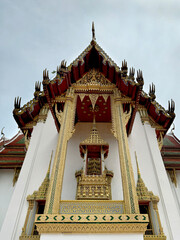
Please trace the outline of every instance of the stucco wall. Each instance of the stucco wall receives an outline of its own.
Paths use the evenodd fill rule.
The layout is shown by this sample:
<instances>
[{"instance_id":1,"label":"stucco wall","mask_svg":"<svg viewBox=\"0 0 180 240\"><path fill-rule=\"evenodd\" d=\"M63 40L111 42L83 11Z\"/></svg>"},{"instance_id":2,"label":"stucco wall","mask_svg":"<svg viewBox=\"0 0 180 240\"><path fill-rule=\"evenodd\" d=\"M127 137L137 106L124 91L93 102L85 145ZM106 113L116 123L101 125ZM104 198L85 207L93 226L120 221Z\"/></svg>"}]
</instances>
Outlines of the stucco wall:
<instances>
[{"instance_id":1,"label":"stucco wall","mask_svg":"<svg viewBox=\"0 0 180 240\"><path fill-rule=\"evenodd\" d=\"M4 220L11 198L12 195L14 190L13 183L14 169L0 169L0 203L0 230L2 225L2 224Z\"/></svg>"},{"instance_id":2,"label":"stucco wall","mask_svg":"<svg viewBox=\"0 0 180 240\"><path fill-rule=\"evenodd\" d=\"M135 159L135 151L136 151L141 175L144 182L149 191L152 191L154 195L157 195L160 199L158 206L161 221L164 232L167 237L167 240L174 239L179 239L176 237L180 236L179 225L180 227L180 220L177 207L174 200L173 195L171 188L159 149L156 137L155 129L151 127L148 123L142 124L141 119L139 114L137 112L132 131L128 139L131 157L134 172L135 180L137 184L137 167Z\"/></svg>"},{"instance_id":3,"label":"stucco wall","mask_svg":"<svg viewBox=\"0 0 180 240\"><path fill-rule=\"evenodd\" d=\"M90 131L92 127L92 123L77 123L75 132L71 139L69 140L67 150L65 169L64 176L62 192L62 200L75 200L77 184L75 176L75 172L83 167L83 160L80 155L79 148L79 144L89 136ZM110 123L97 123L96 125L100 135L105 141L109 143L109 152L108 156L105 160L105 164L108 170L113 170L114 176L112 179L112 200L123 200L123 196L121 176L120 167L118 147L117 141L113 135L110 130L112 126Z\"/></svg>"},{"instance_id":4,"label":"stucco wall","mask_svg":"<svg viewBox=\"0 0 180 240\"><path fill-rule=\"evenodd\" d=\"M3 224L1 231L0 239L4 239L8 240L12 239L14 240L18 240L22 230L25 220L28 207L28 204L26 199L29 194L31 194L40 187L41 184L45 177L48 167L52 150L55 152L58 136L58 134L50 111L49 111L47 119L45 123L40 122L34 127L29 147L17 182L16 187L11 199L6 217Z\"/></svg>"},{"instance_id":5,"label":"stucco wall","mask_svg":"<svg viewBox=\"0 0 180 240\"><path fill-rule=\"evenodd\" d=\"M169 181L173 194L173 196L175 200L176 206L178 210L179 216L180 218L180 170L176 170L176 176L177 186L175 186L175 185L172 181L168 173L167 172Z\"/></svg>"}]
</instances>

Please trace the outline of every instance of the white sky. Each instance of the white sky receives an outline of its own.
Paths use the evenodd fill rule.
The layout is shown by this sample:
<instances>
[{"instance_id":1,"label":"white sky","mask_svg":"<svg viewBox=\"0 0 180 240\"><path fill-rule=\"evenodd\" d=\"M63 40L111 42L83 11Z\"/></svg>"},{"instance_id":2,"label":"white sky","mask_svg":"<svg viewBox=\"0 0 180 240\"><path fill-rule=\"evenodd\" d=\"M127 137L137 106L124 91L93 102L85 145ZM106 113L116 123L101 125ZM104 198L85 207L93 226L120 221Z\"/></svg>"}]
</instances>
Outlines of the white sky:
<instances>
[{"instance_id":1,"label":"white sky","mask_svg":"<svg viewBox=\"0 0 180 240\"><path fill-rule=\"evenodd\" d=\"M0 130L5 127L4 132L7 138L11 137L18 131L17 126L12 114L14 106L14 98L18 96L22 97L22 106L33 98L35 81L42 81L42 72L46 68L52 73L64 58L69 64L87 47L91 40L91 22L95 21L96 38L97 42L112 59L120 66L123 59L127 60L129 68L134 67L143 71L145 84L144 91L149 92L149 84L154 83L156 87L156 99L161 105L167 109L168 101L172 98L175 102L176 106L175 111L176 115L175 124L175 135L180 138L180 69L180 0L153 0L149 1L139 0L130 1L114 0L35 0L28 1L18 0L0 0L0 29L1 33L0 42L0 84L1 88L0 97Z\"/></svg>"}]
</instances>

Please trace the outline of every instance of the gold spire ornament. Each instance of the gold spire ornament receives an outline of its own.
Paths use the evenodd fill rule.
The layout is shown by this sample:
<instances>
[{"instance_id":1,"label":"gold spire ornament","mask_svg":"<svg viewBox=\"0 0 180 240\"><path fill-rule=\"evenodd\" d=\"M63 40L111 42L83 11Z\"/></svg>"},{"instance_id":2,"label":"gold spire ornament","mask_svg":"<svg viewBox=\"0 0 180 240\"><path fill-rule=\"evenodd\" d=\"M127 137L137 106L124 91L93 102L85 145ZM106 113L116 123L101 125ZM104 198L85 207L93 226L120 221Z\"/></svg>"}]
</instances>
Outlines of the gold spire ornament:
<instances>
[{"instance_id":1,"label":"gold spire ornament","mask_svg":"<svg viewBox=\"0 0 180 240\"><path fill-rule=\"evenodd\" d=\"M156 204L159 200L159 197L154 195L152 191L148 191L148 188L146 187L144 182L141 176L141 175L137 159L136 151L135 154L135 155L137 167L138 179L136 189L139 202L140 201L149 201L156 202Z\"/></svg>"},{"instance_id":2,"label":"gold spire ornament","mask_svg":"<svg viewBox=\"0 0 180 240\"><path fill-rule=\"evenodd\" d=\"M38 190L39 191L34 191L32 195L28 195L27 199L28 201L33 200L46 200L46 196L49 185L49 181L50 171L51 164L53 153L53 152L52 150L51 157L48 169L45 177L41 185Z\"/></svg>"},{"instance_id":3,"label":"gold spire ornament","mask_svg":"<svg viewBox=\"0 0 180 240\"><path fill-rule=\"evenodd\" d=\"M93 126L90 133L90 136L86 139L80 143L80 147L86 145L103 145L109 147L109 144L103 140L100 136L98 131L96 127L95 116L93 119Z\"/></svg>"}]
</instances>

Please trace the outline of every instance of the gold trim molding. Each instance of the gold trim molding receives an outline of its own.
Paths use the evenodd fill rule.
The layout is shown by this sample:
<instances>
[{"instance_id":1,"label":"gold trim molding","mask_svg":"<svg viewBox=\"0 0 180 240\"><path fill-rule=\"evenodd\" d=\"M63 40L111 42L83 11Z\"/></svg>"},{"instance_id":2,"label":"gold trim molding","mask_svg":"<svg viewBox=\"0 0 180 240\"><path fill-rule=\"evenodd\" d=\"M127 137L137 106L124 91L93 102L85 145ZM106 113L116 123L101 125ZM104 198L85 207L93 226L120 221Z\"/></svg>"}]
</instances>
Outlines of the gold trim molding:
<instances>
[{"instance_id":1,"label":"gold trim molding","mask_svg":"<svg viewBox=\"0 0 180 240\"><path fill-rule=\"evenodd\" d=\"M166 240L166 236L162 235L144 235L144 240L154 240L152 239L157 240Z\"/></svg>"},{"instance_id":2,"label":"gold trim molding","mask_svg":"<svg viewBox=\"0 0 180 240\"><path fill-rule=\"evenodd\" d=\"M54 224L48 223L50 224L37 224L37 227L38 231L40 234L45 233L144 233L146 229L147 225L147 223L133 223L113 224Z\"/></svg>"},{"instance_id":3,"label":"gold trim molding","mask_svg":"<svg viewBox=\"0 0 180 240\"><path fill-rule=\"evenodd\" d=\"M95 223L141 223L148 223L149 219L147 214L36 214L35 218L35 222L36 224L45 223L70 223L74 224L77 223L77 224L81 223L86 223L90 224Z\"/></svg>"},{"instance_id":4,"label":"gold trim molding","mask_svg":"<svg viewBox=\"0 0 180 240\"><path fill-rule=\"evenodd\" d=\"M30 240L35 239L36 240L40 240L40 235L31 235L29 236L21 236L20 235L19 240Z\"/></svg>"},{"instance_id":5,"label":"gold trim molding","mask_svg":"<svg viewBox=\"0 0 180 240\"><path fill-rule=\"evenodd\" d=\"M53 214L47 214L49 215L43 214L44 215L37 214L35 218L36 219L35 223L37 227L37 229L40 234L45 233L118 233L122 232L135 233L144 233L147 227L149 220L147 214L57 214L59 215Z\"/></svg>"}]
</instances>

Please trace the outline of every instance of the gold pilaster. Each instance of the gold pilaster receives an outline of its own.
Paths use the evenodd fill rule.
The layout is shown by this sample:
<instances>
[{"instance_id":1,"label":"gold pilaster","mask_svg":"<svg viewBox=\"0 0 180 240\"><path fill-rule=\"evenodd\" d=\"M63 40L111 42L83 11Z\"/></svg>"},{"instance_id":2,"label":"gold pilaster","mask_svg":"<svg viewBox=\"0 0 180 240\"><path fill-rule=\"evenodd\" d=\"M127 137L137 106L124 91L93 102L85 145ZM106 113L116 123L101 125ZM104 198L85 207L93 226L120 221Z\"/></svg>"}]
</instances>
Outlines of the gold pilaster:
<instances>
[{"instance_id":1,"label":"gold pilaster","mask_svg":"<svg viewBox=\"0 0 180 240\"><path fill-rule=\"evenodd\" d=\"M161 224L159 213L157 205L157 201L153 201L153 208L157 216L159 229L160 232L158 233L163 236L164 236L163 228Z\"/></svg>"},{"instance_id":2,"label":"gold pilaster","mask_svg":"<svg viewBox=\"0 0 180 240\"><path fill-rule=\"evenodd\" d=\"M133 172L130 155L126 130L125 118L123 112L121 97L119 92L115 90L114 94L115 95L111 97L112 110L112 114L113 132L118 141L119 154L121 171L122 179L123 191L125 206L125 212L128 213L139 213L138 199L137 198L136 190Z\"/></svg>"},{"instance_id":3,"label":"gold pilaster","mask_svg":"<svg viewBox=\"0 0 180 240\"><path fill-rule=\"evenodd\" d=\"M75 113L76 101L76 97L72 89L69 89L69 91L66 96L66 100L63 113L62 115L61 124L58 141L56 149L55 157L51 176L50 183L47 196L47 199L44 212L50 214L54 214L59 212L61 196L63 179L65 164L66 155L67 149L67 145L68 141L71 137L74 131L74 121Z\"/></svg>"},{"instance_id":4,"label":"gold pilaster","mask_svg":"<svg viewBox=\"0 0 180 240\"><path fill-rule=\"evenodd\" d=\"M25 221L24 226L23 225L21 236L26 236L26 229L27 225L31 210L32 210L34 206L34 202L35 201L32 200L28 201L29 203L28 209Z\"/></svg>"}]
</instances>

